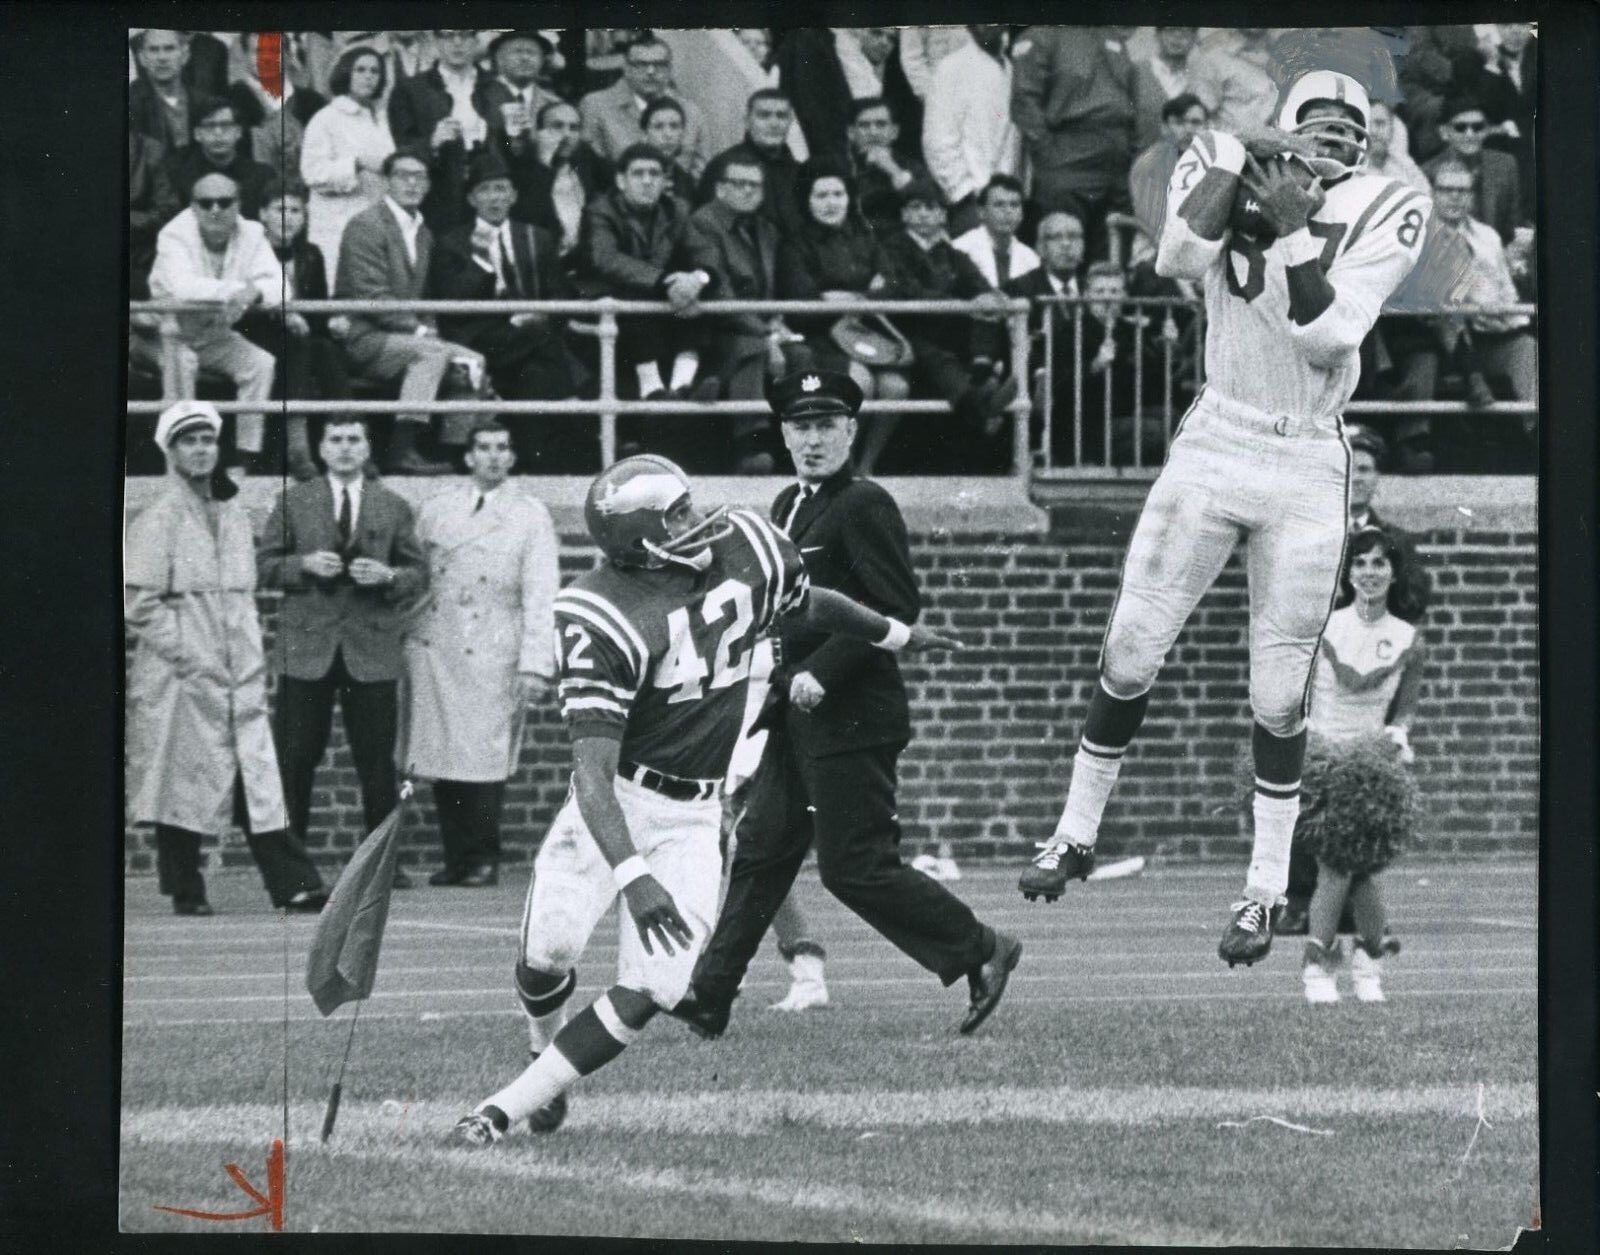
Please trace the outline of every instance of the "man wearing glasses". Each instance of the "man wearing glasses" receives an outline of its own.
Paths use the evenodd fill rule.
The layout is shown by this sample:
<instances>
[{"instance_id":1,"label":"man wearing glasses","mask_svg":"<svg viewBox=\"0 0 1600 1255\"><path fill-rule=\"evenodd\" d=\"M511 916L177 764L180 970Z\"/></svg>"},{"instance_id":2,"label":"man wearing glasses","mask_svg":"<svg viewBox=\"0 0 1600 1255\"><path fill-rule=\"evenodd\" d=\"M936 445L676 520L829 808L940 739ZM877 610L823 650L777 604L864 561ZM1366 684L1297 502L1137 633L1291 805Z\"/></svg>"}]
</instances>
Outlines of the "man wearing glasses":
<instances>
[{"instance_id":1,"label":"man wearing glasses","mask_svg":"<svg viewBox=\"0 0 1600 1255\"><path fill-rule=\"evenodd\" d=\"M1440 134L1446 146L1444 151L1422 166L1431 183L1435 181L1440 167L1446 164L1470 170L1477 180L1472 217L1492 227L1504 242L1511 241L1516 227L1527 222L1521 202L1518 163L1513 155L1484 147L1489 122L1481 102L1474 96L1463 94L1452 98L1444 104Z\"/></svg>"},{"instance_id":2,"label":"man wearing glasses","mask_svg":"<svg viewBox=\"0 0 1600 1255\"><path fill-rule=\"evenodd\" d=\"M169 175L179 199L187 199L196 181L206 174L225 174L239 188L240 212L245 218L259 218L263 188L276 176L272 167L251 159L242 147L243 130L234 106L227 98L212 98L195 102L193 113L193 142L169 157Z\"/></svg>"},{"instance_id":3,"label":"man wearing glasses","mask_svg":"<svg viewBox=\"0 0 1600 1255\"><path fill-rule=\"evenodd\" d=\"M192 396L195 377L200 368L226 375L235 383L239 401L266 402L271 392L276 363L273 355L253 344L233 327L251 307L281 305L284 276L260 223L239 217L239 184L223 173L210 173L194 182L188 207L159 232L156 259L150 275L150 293L155 300L208 302L211 309L178 315L184 367L183 394ZM246 468L263 450L264 416L260 411L238 414L235 445Z\"/></svg>"},{"instance_id":4,"label":"man wearing glasses","mask_svg":"<svg viewBox=\"0 0 1600 1255\"><path fill-rule=\"evenodd\" d=\"M692 100L674 92L671 48L652 33L629 45L623 64L623 77L607 88L584 96L580 102L583 138L594 151L613 164L622 151L641 140L643 113L652 103L669 96L681 106L684 119L684 139L679 161L693 176L699 176L711 155L703 111Z\"/></svg>"}]
</instances>

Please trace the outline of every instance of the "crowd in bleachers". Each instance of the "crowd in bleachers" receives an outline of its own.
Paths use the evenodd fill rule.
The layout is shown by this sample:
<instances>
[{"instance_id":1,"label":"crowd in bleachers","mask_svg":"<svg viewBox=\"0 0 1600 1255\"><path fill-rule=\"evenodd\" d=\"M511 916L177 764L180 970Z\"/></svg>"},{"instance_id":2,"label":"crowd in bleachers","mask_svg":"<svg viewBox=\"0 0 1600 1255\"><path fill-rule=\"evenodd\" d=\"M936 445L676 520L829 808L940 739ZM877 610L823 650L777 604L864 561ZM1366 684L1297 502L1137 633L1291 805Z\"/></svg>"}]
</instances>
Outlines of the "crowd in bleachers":
<instances>
[{"instance_id":1,"label":"crowd in bleachers","mask_svg":"<svg viewBox=\"0 0 1600 1255\"><path fill-rule=\"evenodd\" d=\"M315 32L251 35L141 29L129 43L130 288L134 298L211 300L215 312L182 316L185 394L263 402L230 426L232 456L249 470L315 475L306 421L290 412L279 440L272 401L396 397L407 403L381 453L385 472L427 474L454 468L473 416L429 414L435 398L554 400L598 395L598 347L591 320L544 316L283 315L284 298L558 299L609 296L669 301L673 313L620 319L618 394L625 399L760 399L773 372L811 363L849 369L871 397L945 399L953 415L864 422L862 461L883 471L1004 468L1011 457L1006 408L1017 394L1004 324L997 316L789 317L700 313L698 302L715 299L1087 297L1080 345L1067 316L1040 306L1035 329L1055 319L1052 463L1127 461L1133 422L1148 417L1170 359L1180 405L1193 388L1194 314L1123 304L1127 296L1195 297L1153 271L1152 199L1194 131L1271 122L1282 77L1323 63L1361 77L1373 96L1369 167L1435 193L1435 231L1458 233L1474 260L1466 301L1491 305L1533 299L1533 129L1537 44L1521 23L1376 31L996 26L708 31L586 30ZM1534 396L1534 327L1526 316L1384 317L1364 348L1360 399L1465 399L1472 408ZM1530 455L1532 422L1406 415L1387 424L1402 469L1490 469ZM624 418L621 441L671 451L698 472L772 470L775 437L760 419ZM598 466L592 417L511 418L522 471L579 472ZM156 316L139 315L130 336L136 395L161 387Z\"/></svg>"}]
</instances>

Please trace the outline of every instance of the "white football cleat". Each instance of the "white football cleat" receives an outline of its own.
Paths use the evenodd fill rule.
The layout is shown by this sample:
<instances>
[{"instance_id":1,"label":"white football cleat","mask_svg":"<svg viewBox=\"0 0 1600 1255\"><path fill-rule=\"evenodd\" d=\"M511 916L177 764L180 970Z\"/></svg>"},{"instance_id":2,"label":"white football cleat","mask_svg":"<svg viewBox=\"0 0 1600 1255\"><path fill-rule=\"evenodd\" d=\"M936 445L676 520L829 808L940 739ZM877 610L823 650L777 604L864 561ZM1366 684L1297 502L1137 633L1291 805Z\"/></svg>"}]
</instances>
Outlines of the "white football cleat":
<instances>
[{"instance_id":1,"label":"white football cleat","mask_svg":"<svg viewBox=\"0 0 1600 1255\"><path fill-rule=\"evenodd\" d=\"M1358 945L1352 954L1351 965L1352 982L1357 1000L1364 1003L1382 1003L1386 1001L1381 982L1381 960L1373 958Z\"/></svg>"},{"instance_id":2,"label":"white football cleat","mask_svg":"<svg viewBox=\"0 0 1600 1255\"><path fill-rule=\"evenodd\" d=\"M791 987L783 999L769 1006L771 1011L799 1012L828 1006L830 1000L825 980L823 959L813 954L797 954L790 962L792 977Z\"/></svg>"},{"instance_id":3,"label":"white football cleat","mask_svg":"<svg viewBox=\"0 0 1600 1255\"><path fill-rule=\"evenodd\" d=\"M1325 951L1317 941L1307 941L1302 973L1302 983L1307 1004L1326 1005L1337 1003L1340 999L1336 976L1340 955L1337 947L1331 952Z\"/></svg>"}]
</instances>

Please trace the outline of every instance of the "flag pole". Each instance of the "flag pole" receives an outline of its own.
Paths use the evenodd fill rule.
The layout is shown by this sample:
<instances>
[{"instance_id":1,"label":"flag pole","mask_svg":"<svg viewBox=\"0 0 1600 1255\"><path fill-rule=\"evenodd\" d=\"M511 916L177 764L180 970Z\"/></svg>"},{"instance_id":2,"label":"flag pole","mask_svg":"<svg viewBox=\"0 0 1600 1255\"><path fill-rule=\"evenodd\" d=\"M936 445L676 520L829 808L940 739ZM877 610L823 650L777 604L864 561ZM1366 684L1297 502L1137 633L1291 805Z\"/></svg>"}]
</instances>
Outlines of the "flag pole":
<instances>
[{"instance_id":1,"label":"flag pole","mask_svg":"<svg viewBox=\"0 0 1600 1255\"><path fill-rule=\"evenodd\" d=\"M345 1048L339 1066L337 1075L329 1096L321 1131L321 1142L326 1143L331 1136L337 1116L342 1096L342 1082L352 1049L355 1029L365 998L356 1001Z\"/></svg>"}]
</instances>

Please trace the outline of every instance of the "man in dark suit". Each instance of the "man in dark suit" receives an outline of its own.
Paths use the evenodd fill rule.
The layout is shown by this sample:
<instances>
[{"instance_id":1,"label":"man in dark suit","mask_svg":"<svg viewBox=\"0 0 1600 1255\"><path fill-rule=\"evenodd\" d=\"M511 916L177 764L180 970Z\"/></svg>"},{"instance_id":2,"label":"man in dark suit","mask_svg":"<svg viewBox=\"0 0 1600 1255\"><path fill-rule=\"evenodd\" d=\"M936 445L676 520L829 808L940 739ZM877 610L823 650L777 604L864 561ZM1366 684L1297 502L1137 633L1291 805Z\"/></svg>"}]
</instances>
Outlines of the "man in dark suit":
<instances>
[{"instance_id":1,"label":"man in dark suit","mask_svg":"<svg viewBox=\"0 0 1600 1255\"><path fill-rule=\"evenodd\" d=\"M490 79L476 66L477 31L468 30L438 30L433 32L439 61L422 72L395 82L387 103L388 124L396 145L430 153L430 191L422 206L422 214L436 234L470 220L471 212L465 202L467 169L471 159L487 145L490 107L484 95Z\"/></svg>"},{"instance_id":2,"label":"man in dark suit","mask_svg":"<svg viewBox=\"0 0 1600 1255\"><path fill-rule=\"evenodd\" d=\"M532 300L571 299L574 290L560 267L556 241L548 231L509 218L517 196L509 171L497 154L485 151L473 160L467 179L467 196L475 215L473 222L445 231L434 250L429 283L430 295L445 300ZM576 395L581 369L562 338L566 320L536 313L442 317L440 333L483 354L498 395L516 400L565 399ZM520 421L518 459L538 472L548 472L558 463L565 469L569 452L581 457L592 450L588 423L553 416Z\"/></svg>"},{"instance_id":3,"label":"man in dark suit","mask_svg":"<svg viewBox=\"0 0 1600 1255\"><path fill-rule=\"evenodd\" d=\"M275 727L291 833L305 843L315 771L326 750L335 698L339 703L360 787L366 830L373 830L396 805L397 682L401 672L401 606L425 587L427 572L408 503L377 480L366 481L362 471L370 450L364 420L335 417L325 425L319 448L328 475L288 487L271 514L257 551L262 587L284 590L275 651L281 678Z\"/></svg>"},{"instance_id":4,"label":"man in dark suit","mask_svg":"<svg viewBox=\"0 0 1600 1255\"><path fill-rule=\"evenodd\" d=\"M971 1001L959 1031L969 1034L992 1013L1021 954L1021 944L983 924L944 886L901 862L895 797L897 761L912 735L905 686L893 654L863 642L783 628L770 705L760 719L771 731L741 823L727 896L684 1002L674 1011L704 1037L720 1036L750 960L815 841L823 886L910 957L948 984L967 976ZM856 477L850 459L863 392L850 377L836 372L802 370L775 382L771 398L800 482L779 493L770 517L799 546L812 582L907 623L917 621L921 607L904 522L893 499L878 485Z\"/></svg>"},{"instance_id":5,"label":"man in dark suit","mask_svg":"<svg viewBox=\"0 0 1600 1255\"><path fill-rule=\"evenodd\" d=\"M1489 123L1483 104L1474 94L1458 94L1444 105L1439 133L1446 146L1443 152L1423 164L1422 169L1432 183L1437 169L1446 164L1461 166L1473 171L1476 178L1476 195L1471 216L1493 228L1505 243L1510 241L1516 227L1530 222L1522 204L1521 179L1517 159L1508 153L1485 148Z\"/></svg>"},{"instance_id":6,"label":"man in dark suit","mask_svg":"<svg viewBox=\"0 0 1600 1255\"><path fill-rule=\"evenodd\" d=\"M764 195L763 167L752 158L739 158L722 163L713 201L690 215L684 243L685 270L702 272L711 278L701 293L706 299L757 300L773 299L779 233L776 227L760 213ZM780 320L772 316L746 313L721 315L706 321L701 372L721 380L721 394L731 399L758 399L764 395L772 337L783 334ZM765 433L758 417L743 416L735 420L732 440L739 473L770 473L775 459L760 446Z\"/></svg>"},{"instance_id":7,"label":"man in dark suit","mask_svg":"<svg viewBox=\"0 0 1600 1255\"><path fill-rule=\"evenodd\" d=\"M762 88L751 94L747 103L745 139L711 158L701 178L698 199L702 205L715 199L727 165L734 160L743 163L755 162L763 171L765 194L760 207L761 216L777 227L781 236L796 235L806 218L794 195L800 165L788 147L787 137L794 120L794 107L785 92L772 88Z\"/></svg>"},{"instance_id":8,"label":"man in dark suit","mask_svg":"<svg viewBox=\"0 0 1600 1255\"><path fill-rule=\"evenodd\" d=\"M427 461L417 448L419 434L430 421L425 405L435 399L451 368L460 366L481 381L484 367L482 355L470 347L440 339L433 316L403 312L351 315L344 349L357 371L381 382L399 381L400 399L420 407L397 415L384 470L391 474L442 474L451 468ZM419 211L430 185L428 166L421 154L400 148L384 159L383 172L388 182L388 195L351 219L344 229L337 264L336 295L342 299L419 299L425 296L434 240ZM445 426L443 443L464 446L473 416L453 414Z\"/></svg>"}]
</instances>

